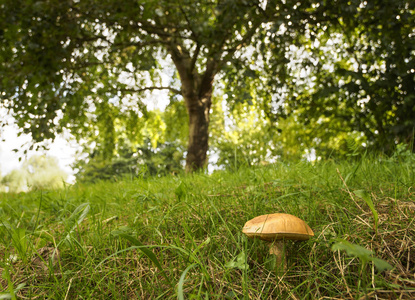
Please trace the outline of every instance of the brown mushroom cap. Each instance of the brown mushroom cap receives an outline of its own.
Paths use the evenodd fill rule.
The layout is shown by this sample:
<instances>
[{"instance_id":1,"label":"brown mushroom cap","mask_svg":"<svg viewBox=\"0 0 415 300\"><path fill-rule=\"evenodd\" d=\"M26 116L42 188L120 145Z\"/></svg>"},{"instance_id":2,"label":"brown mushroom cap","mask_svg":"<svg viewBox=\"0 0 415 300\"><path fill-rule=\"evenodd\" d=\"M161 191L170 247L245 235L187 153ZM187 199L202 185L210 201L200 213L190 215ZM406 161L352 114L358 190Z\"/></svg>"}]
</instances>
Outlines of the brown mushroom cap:
<instances>
[{"instance_id":1,"label":"brown mushroom cap","mask_svg":"<svg viewBox=\"0 0 415 300\"><path fill-rule=\"evenodd\" d=\"M289 214L279 213L269 214L256 217L245 224L242 232L251 238L257 237L263 240L270 241L283 239L300 240L306 240L315 235L314 234L310 227L302 220L295 216Z\"/></svg>"}]
</instances>

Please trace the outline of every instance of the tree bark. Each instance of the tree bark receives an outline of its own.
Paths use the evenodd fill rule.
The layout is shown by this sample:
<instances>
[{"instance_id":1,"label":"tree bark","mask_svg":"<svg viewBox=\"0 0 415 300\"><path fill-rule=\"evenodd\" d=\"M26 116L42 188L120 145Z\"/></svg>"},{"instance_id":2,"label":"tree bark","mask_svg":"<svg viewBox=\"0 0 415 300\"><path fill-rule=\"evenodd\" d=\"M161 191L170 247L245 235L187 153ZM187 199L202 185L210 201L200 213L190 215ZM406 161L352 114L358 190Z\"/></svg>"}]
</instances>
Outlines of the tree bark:
<instances>
[{"instance_id":1,"label":"tree bark","mask_svg":"<svg viewBox=\"0 0 415 300\"><path fill-rule=\"evenodd\" d=\"M189 173L205 168L207 164L208 138L209 138L209 116L211 104L211 98L210 95L208 97L200 99L196 98L190 99L185 99L187 109L189 117L189 136L186 160L186 172Z\"/></svg>"},{"instance_id":2,"label":"tree bark","mask_svg":"<svg viewBox=\"0 0 415 300\"><path fill-rule=\"evenodd\" d=\"M207 157L209 133L209 117L211 105L211 98L213 87L213 81L217 70L218 62L212 58L207 60L205 72L199 73L195 67L198 50L192 59L189 54L183 47L176 45L170 45L170 54L179 74L181 83L181 93L185 102L189 118L189 136L185 172L190 173L202 169L207 166Z\"/></svg>"}]
</instances>

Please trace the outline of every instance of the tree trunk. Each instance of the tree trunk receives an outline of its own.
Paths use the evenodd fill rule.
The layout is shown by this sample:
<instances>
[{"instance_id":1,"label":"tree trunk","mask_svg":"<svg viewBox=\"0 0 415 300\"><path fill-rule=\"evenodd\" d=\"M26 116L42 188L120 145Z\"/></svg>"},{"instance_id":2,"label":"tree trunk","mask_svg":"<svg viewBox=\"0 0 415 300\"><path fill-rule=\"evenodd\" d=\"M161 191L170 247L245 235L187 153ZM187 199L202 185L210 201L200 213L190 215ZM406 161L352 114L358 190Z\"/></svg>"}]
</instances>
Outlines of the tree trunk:
<instances>
[{"instance_id":1,"label":"tree trunk","mask_svg":"<svg viewBox=\"0 0 415 300\"><path fill-rule=\"evenodd\" d=\"M211 104L211 98L210 95L203 99L194 98L190 99L185 99L187 109L189 117L189 137L186 161L186 172L189 173L202 169L207 166L207 153L208 149L209 127L209 116Z\"/></svg>"},{"instance_id":2,"label":"tree trunk","mask_svg":"<svg viewBox=\"0 0 415 300\"><path fill-rule=\"evenodd\" d=\"M207 60L205 72L201 73L197 72L196 67L196 59L199 51L197 49L195 57L191 58L189 53L183 50L182 46L174 45L169 46L171 56L180 76L181 86L181 93L184 99L189 117L189 137L186 161L186 172L189 173L202 169L207 166L207 157L209 133L209 116L211 105L211 98L213 87L213 82L217 69L217 61L212 58Z\"/></svg>"}]
</instances>

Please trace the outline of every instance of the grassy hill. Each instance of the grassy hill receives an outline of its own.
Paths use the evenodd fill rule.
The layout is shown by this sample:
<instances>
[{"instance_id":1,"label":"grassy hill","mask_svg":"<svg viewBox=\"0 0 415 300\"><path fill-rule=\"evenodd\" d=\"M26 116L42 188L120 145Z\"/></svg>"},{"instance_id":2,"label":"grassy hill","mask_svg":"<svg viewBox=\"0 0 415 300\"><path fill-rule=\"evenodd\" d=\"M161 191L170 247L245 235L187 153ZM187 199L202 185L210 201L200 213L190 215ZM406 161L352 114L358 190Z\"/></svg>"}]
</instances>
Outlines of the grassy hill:
<instances>
[{"instance_id":1,"label":"grassy hill","mask_svg":"<svg viewBox=\"0 0 415 300\"><path fill-rule=\"evenodd\" d=\"M255 168L242 168L234 172L218 172L211 175L199 174L190 176L127 180L86 185L79 184L56 191L35 191L25 194L0 194L1 280L2 298L31 299L275 299L356 299L367 297L375 299L413 299L415 295L415 163L413 156L391 158L367 157L347 162L281 163ZM267 245L263 241L246 238L241 232L244 223L255 216L277 212L293 214L306 221L316 235L306 242L286 242L287 269L285 273L275 267L275 258L269 254Z\"/></svg>"}]
</instances>

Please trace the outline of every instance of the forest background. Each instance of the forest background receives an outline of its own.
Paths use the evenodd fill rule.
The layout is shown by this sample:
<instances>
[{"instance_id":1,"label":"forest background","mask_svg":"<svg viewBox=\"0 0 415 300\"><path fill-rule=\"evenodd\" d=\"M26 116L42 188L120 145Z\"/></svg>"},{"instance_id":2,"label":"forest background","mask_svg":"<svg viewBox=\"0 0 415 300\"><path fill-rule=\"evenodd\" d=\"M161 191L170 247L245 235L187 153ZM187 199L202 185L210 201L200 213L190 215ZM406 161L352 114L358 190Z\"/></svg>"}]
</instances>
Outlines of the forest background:
<instances>
[{"instance_id":1,"label":"forest background","mask_svg":"<svg viewBox=\"0 0 415 300\"><path fill-rule=\"evenodd\" d=\"M123 176L162 175L198 171L210 164L218 168L234 169L242 165L258 165L277 161L314 160L349 157L360 151L376 151L390 155L396 150L412 152L415 123L415 4L409 0L391 1L203 1L194 6L191 1L146 1L139 5L134 2L42 1L1 2L0 61L0 86L1 106L13 116L22 133L30 133L36 148L65 132L81 145L83 154L75 165L78 180L92 181ZM33 187L37 185L27 177L40 165L54 166L53 158L43 158L43 163L33 158L19 170L2 177L2 185L10 187L22 178ZM167 103L164 109L148 109L146 98ZM59 171L52 178L58 178L64 175Z\"/></svg>"}]
</instances>

